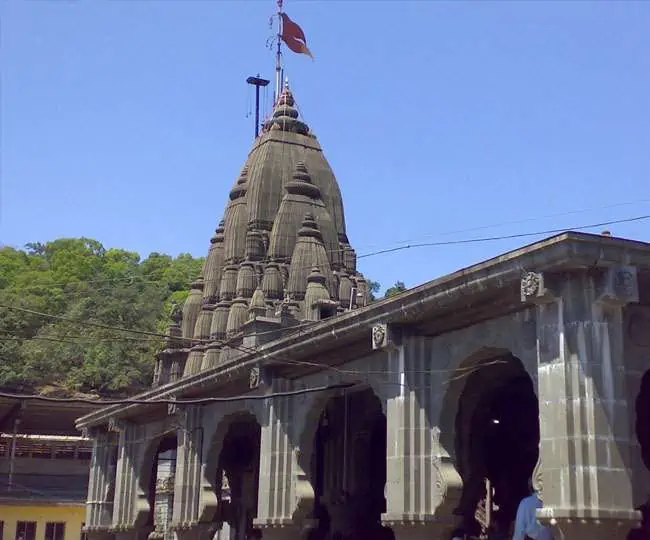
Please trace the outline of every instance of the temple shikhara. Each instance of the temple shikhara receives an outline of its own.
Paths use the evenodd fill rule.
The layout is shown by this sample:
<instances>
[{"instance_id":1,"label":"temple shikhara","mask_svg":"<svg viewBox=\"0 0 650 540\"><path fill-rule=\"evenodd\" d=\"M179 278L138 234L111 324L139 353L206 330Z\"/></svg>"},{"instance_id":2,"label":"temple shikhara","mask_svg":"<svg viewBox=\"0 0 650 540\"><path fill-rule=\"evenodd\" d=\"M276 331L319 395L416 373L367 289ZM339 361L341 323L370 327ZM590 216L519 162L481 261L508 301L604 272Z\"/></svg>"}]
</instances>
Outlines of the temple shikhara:
<instances>
[{"instance_id":1,"label":"temple shikhara","mask_svg":"<svg viewBox=\"0 0 650 540\"><path fill-rule=\"evenodd\" d=\"M165 350L158 355L152 388L133 402L93 411L76 422L93 444L85 528L90 540L201 539L395 539L509 538L519 503L533 484L544 503L537 517L558 538L604 540L622 539L641 524L641 509L650 494L650 244L600 235L566 232L424 284L389 299L372 302L347 232L341 190L315 135L300 117L291 89L285 85L234 183L223 215L209 244L207 260L184 305L175 311Z\"/></svg>"}]
</instances>

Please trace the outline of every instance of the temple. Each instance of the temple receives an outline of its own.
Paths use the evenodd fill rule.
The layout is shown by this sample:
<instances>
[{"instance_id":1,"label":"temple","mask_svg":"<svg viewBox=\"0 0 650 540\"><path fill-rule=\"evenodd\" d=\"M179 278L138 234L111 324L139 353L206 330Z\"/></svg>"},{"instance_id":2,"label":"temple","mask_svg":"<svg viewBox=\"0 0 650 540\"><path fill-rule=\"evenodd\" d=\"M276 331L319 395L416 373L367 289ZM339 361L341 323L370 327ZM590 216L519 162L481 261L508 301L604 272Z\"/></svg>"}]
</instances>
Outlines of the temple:
<instances>
[{"instance_id":1,"label":"temple","mask_svg":"<svg viewBox=\"0 0 650 540\"><path fill-rule=\"evenodd\" d=\"M299 116L291 91L286 86L271 117L254 143L211 242L205 266L183 307L175 312L166 347L157 360L152 389L138 396L138 403L108 407L82 417L76 424L94 442L87 503L86 530L91 540L198 539L397 539L506 538L531 480L545 501L538 517L561 538L614 539L638 528L650 481L650 244L605 236L566 232L427 283L387 300L372 302L346 233L341 190L316 138Z\"/></svg>"}]
</instances>

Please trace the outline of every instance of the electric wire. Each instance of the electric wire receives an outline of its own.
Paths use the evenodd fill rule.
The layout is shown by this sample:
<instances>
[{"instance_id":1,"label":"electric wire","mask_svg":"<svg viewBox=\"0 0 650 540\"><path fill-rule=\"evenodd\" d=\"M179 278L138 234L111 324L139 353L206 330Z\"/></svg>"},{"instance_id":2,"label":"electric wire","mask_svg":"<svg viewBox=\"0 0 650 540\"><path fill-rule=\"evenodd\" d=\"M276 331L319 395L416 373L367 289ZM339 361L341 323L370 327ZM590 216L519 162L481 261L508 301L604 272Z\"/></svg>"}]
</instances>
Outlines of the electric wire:
<instances>
[{"instance_id":1,"label":"electric wire","mask_svg":"<svg viewBox=\"0 0 650 540\"><path fill-rule=\"evenodd\" d=\"M79 403L95 405L153 405L157 404L178 405L203 405L213 403L233 402L250 400L254 401L274 398L298 396L318 392L322 392L352 387L355 383L339 383L335 384L284 391L280 391L263 394L246 394L234 396L187 399L156 398L150 399L126 398L113 400L109 399L96 400L87 398L75 397L68 398L31 394L20 394L0 392L0 398L49 402L54 403Z\"/></svg>"},{"instance_id":2,"label":"electric wire","mask_svg":"<svg viewBox=\"0 0 650 540\"><path fill-rule=\"evenodd\" d=\"M584 230L611 225L640 221L650 219L650 215L642 215L629 218L625 218L578 226L550 229L533 232L454 240L434 242L422 242L414 244L400 245L381 249L357 256L357 258L366 258L396 251L415 248L498 241L517 238L539 236L547 234L554 234L564 232ZM496 224L482 226L460 230L435 233L440 236L486 229L507 225L527 222L568 215L573 215L603 209L625 206L639 203L650 202L650 199L642 199L638 201L623 202L592 209L576 210ZM82 280L67 282L49 283L26 285L26 289L32 288L65 286L95 283L109 283L125 281L132 281L134 285L144 283L148 284L163 285L160 281L147 280L138 275L129 275L127 276L89 280ZM327 253L342 253L345 249L340 248L326 250ZM194 278L180 284L187 286L192 285ZM400 241L393 244L402 244L408 241ZM269 262L266 258L259 262L263 263ZM434 235L426 235L419 238L426 238ZM310 270L312 265L302 268Z\"/></svg>"}]
</instances>

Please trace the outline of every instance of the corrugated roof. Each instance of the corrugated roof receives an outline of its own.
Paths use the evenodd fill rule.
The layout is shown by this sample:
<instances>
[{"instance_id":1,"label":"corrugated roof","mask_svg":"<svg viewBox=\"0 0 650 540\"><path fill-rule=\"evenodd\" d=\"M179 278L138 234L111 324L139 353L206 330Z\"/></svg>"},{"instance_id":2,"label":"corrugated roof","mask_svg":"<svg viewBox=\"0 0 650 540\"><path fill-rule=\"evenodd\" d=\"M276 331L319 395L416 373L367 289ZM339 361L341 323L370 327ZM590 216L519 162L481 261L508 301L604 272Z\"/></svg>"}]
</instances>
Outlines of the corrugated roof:
<instances>
[{"instance_id":1,"label":"corrugated roof","mask_svg":"<svg viewBox=\"0 0 650 540\"><path fill-rule=\"evenodd\" d=\"M12 500L48 502L62 502L85 503L88 486L88 475L49 475L15 474L10 485L8 475L0 475L0 501Z\"/></svg>"}]
</instances>

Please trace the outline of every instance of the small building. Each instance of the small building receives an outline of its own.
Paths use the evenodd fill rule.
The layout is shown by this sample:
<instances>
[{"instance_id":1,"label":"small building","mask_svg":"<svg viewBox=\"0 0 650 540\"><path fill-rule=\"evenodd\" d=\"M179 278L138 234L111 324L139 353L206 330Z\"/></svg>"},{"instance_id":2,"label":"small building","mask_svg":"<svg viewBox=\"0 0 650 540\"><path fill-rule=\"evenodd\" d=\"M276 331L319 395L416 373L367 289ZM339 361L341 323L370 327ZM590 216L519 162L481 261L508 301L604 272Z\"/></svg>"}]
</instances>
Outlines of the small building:
<instances>
[{"instance_id":1,"label":"small building","mask_svg":"<svg viewBox=\"0 0 650 540\"><path fill-rule=\"evenodd\" d=\"M158 358L153 388L138 397L146 403L109 406L79 419L77 424L94 442L86 521L90 538L141 539L158 538L242 540L256 534L272 540L357 538L448 539L456 528L473 537L511 529L518 505L532 480L545 501L538 517L568 538L620 539L639 524L639 508L650 496L650 244L597 235L567 232L445 276L383 301L369 303L367 287L347 237L340 189L313 133L299 117L291 92L286 87L271 118L254 144L209 249L204 269L170 331L168 347Z\"/></svg>"},{"instance_id":2,"label":"small building","mask_svg":"<svg viewBox=\"0 0 650 540\"><path fill-rule=\"evenodd\" d=\"M0 398L0 539L5 540L79 540L84 536L82 531L85 520L85 509L89 470L92 453L92 441L80 436L74 425L74 420L81 414L85 414L96 408L88 405L34 401L18 401L14 399Z\"/></svg>"}]
</instances>

